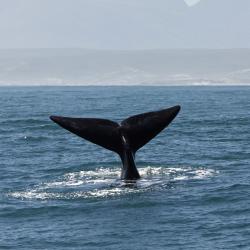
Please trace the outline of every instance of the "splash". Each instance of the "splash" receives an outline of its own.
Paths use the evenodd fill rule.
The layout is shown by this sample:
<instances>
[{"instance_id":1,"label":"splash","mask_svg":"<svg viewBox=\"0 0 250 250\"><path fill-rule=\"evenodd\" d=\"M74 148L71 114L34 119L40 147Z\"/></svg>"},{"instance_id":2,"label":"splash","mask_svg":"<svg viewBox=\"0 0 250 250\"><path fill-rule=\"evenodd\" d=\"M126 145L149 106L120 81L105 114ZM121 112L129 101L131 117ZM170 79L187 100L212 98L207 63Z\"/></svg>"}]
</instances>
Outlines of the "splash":
<instances>
[{"instance_id":1,"label":"splash","mask_svg":"<svg viewBox=\"0 0 250 250\"><path fill-rule=\"evenodd\" d=\"M192 180L200 180L212 177L219 172L212 169L184 167L153 167L149 166L145 167L138 168L142 178L138 181L124 182L119 179L120 173L120 168L98 168L94 170L79 171L65 174L57 180L43 183L28 190L11 192L7 195L12 198L25 199L52 200L64 199L69 200L79 199L98 198L112 197L145 192L169 188L169 183Z\"/></svg>"}]
</instances>

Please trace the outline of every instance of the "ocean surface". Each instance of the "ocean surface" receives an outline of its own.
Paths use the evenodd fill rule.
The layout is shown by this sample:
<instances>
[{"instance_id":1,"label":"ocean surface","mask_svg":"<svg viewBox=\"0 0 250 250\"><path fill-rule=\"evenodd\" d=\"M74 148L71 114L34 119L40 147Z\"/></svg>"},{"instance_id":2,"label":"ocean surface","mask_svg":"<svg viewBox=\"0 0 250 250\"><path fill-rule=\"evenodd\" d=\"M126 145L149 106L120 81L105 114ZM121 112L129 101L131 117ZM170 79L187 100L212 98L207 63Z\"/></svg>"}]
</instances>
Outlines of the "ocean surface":
<instances>
[{"instance_id":1,"label":"ocean surface","mask_svg":"<svg viewBox=\"0 0 250 250\"><path fill-rule=\"evenodd\" d=\"M250 249L250 87L203 87L0 87L0 249L129 249L137 250L152 249ZM121 163L118 157L113 153L86 141L61 128L49 119L50 114L77 117L96 117L114 120L119 122L131 115L173 106L179 104L182 109L171 125L138 152L136 158L139 171L142 177L134 187L128 187L119 179Z\"/></svg>"}]
</instances>

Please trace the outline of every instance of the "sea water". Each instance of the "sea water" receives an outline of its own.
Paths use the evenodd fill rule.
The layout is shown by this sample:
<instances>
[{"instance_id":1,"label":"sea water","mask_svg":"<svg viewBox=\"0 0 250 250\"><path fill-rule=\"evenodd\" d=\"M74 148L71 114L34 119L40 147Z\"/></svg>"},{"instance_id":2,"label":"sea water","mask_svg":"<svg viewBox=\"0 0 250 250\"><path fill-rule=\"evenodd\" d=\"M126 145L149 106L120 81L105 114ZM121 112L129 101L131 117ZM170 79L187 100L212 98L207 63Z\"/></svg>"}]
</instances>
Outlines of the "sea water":
<instances>
[{"instance_id":1,"label":"sea water","mask_svg":"<svg viewBox=\"0 0 250 250\"><path fill-rule=\"evenodd\" d=\"M250 87L122 87L0 87L0 249L165 249L250 249ZM109 119L119 122L132 115L173 106L179 104L183 108L170 126L139 151L136 156L137 166L142 178L130 187L120 180L121 162L117 155L82 139L61 128L49 119L50 114L74 117L93 117Z\"/></svg>"}]
</instances>

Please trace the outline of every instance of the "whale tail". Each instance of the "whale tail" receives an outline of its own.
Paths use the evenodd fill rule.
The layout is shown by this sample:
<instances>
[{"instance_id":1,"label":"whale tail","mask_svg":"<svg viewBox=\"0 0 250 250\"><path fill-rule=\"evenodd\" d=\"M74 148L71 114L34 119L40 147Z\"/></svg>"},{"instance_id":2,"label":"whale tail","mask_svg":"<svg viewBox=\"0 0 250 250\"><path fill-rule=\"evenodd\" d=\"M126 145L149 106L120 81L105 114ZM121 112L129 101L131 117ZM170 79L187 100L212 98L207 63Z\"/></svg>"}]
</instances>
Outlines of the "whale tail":
<instances>
[{"instance_id":1,"label":"whale tail","mask_svg":"<svg viewBox=\"0 0 250 250\"><path fill-rule=\"evenodd\" d=\"M50 119L65 129L93 143L115 152L119 154L123 151L124 145L123 147L122 134L126 137L131 149L134 153L142 147L152 139L165 128L169 125L176 116L180 110L180 106L175 106L170 108L158 111L145 113L129 117L121 122L121 124L108 120L104 119L88 118L75 118L56 116L50 116Z\"/></svg>"},{"instance_id":2,"label":"whale tail","mask_svg":"<svg viewBox=\"0 0 250 250\"><path fill-rule=\"evenodd\" d=\"M132 174L137 172L134 162L134 156L137 151L152 139L172 122L180 110L180 106L175 106L170 108L158 111L145 113L129 117L121 122L121 124L105 119L87 118L75 118L56 116L51 116L50 119L62 127L71 132L93 143L119 154L122 160L124 172L122 175L124 179L138 179L140 174Z\"/></svg>"}]
</instances>

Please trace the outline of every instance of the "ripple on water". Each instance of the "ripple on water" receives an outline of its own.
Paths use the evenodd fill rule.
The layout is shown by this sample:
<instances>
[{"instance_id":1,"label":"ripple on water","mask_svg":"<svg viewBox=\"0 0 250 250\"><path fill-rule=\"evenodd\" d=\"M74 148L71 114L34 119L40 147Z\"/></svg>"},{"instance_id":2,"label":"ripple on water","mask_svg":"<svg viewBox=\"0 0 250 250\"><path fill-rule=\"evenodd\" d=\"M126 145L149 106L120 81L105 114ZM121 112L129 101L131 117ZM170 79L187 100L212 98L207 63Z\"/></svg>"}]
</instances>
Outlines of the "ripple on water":
<instances>
[{"instance_id":1,"label":"ripple on water","mask_svg":"<svg viewBox=\"0 0 250 250\"><path fill-rule=\"evenodd\" d=\"M142 178L138 181L126 182L119 180L120 172L120 168L97 168L94 170L85 170L64 174L61 178L48 182L42 183L29 189L20 191L13 191L8 193L9 197L20 199L56 200L65 200L79 199L98 198L113 197L130 194L146 192L169 188L169 183L192 180L199 180L209 178L219 173L212 169L185 167L155 167L149 166L138 168Z\"/></svg>"}]
</instances>

